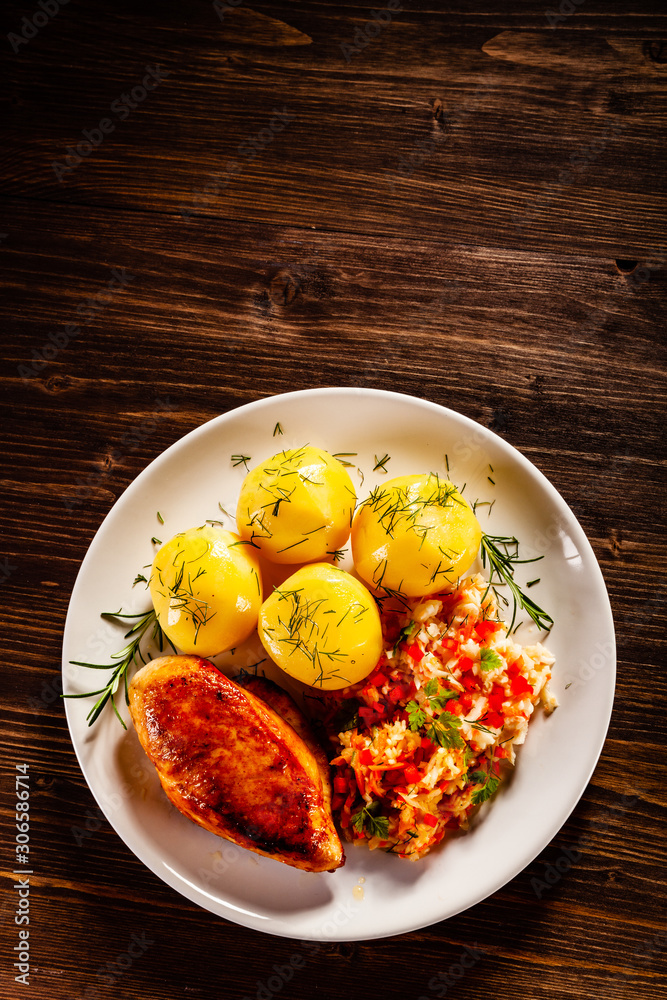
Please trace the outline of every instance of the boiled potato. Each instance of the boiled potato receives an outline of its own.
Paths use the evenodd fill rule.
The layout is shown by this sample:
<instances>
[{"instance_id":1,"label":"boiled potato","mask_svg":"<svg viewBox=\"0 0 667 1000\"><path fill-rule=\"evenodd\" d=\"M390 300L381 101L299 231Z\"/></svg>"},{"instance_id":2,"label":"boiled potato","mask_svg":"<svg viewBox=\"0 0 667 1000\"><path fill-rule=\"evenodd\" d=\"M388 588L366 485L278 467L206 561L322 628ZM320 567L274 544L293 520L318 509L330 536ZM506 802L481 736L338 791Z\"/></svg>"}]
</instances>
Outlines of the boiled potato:
<instances>
[{"instance_id":1,"label":"boiled potato","mask_svg":"<svg viewBox=\"0 0 667 1000\"><path fill-rule=\"evenodd\" d=\"M324 560L342 547L349 537L356 496L351 480L345 468L328 453L312 446L306 446L276 454L250 471L243 482L237 507L237 525L240 535L257 546L263 556L274 562L289 564Z\"/></svg>"},{"instance_id":2,"label":"boiled potato","mask_svg":"<svg viewBox=\"0 0 667 1000\"><path fill-rule=\"evenodd\" d=\"M437 593L455 582L469 568L477 553L481 542L481 529L473 511L452 483L433 474L398 477L377 488L359 507L352 526L352 552L356 571L372 588L414 597Z\"/></svg>"},{"instance_id":3,"label":"boiled potato","mask_svg":"<svg viewBox=\"0 0 667 1000\"><path fill-rule=\"evenodd\" d=\"M346 572L327 563L318 563L302 567L286 580L263 604L259 615L258 634L265 649L275 663L293 677L311 686L328 690L338 689L360 680L374 669L383 650L382 632L379 614L374 599L363 584Z\"/></svg>"},{"instance_id":4,"label":"boiled potato","mask_svg":"<svg viewBox=\"0 0 667 1000\"><path fill-rule=\"evenodd\" d=\"M172 643L183 653L211 656L234 647L246 639L255 628L262 599L262 584L257 554L235 534L216 526L205 525L177 534L162 546L155 556L149 582L149 588L159 624Z\"/></svg>"}]
</instances>

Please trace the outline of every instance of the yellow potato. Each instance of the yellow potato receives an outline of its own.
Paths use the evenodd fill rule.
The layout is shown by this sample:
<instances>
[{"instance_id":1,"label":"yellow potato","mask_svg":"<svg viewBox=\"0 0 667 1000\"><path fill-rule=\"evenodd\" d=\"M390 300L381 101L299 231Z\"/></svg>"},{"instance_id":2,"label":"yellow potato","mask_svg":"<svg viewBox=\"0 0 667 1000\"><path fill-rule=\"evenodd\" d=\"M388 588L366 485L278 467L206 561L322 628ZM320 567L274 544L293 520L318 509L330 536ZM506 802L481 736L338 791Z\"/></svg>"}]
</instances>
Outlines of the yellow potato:
<instances>
[{"instance_id":1,"label":"yellow potato","mask_svg":"<svg viewBox=\"0 0 667 1000\"><path fill-rule=\"evenodd\" d=\"M471 508L452 483L433 474L398 477L377 488L360 506L354 519L352 530L352 551L356 571L372 588L414 597L432 594L445 589L467 571L477 554L481 540L481 528Z\"/></svg>"},{"instance_id":2,"label":"yellow potato","mask_svg":"<svg viewBox=\"0 0 667 1000\"><path fill-rule=\"evenodd\" d=\"M242 537L253 542L267 559L279 563L302 563L324 560L343 546L349 537L356 496L353 485L345 468L328 453L312 446L305 446L298 449L286 450L268 459L249 472L242 485L237 508L237 528Z\"/></svg>"},{"instance_id":3,"label":"yellow potato","mask_svg":"<svg viewBox=\"0 0 667 1000\"><path fill-rule=\"evenodd\" d=\"M149 583L149 588L159 623L168 638L183 653L211 656L234 647L246 639L255 628L262 599L262 585L258 557L252 547L241 541L239 536L219 527L204 525L178 534L163 545L155 556Z\"/></svg>"},{"instance_id":4,"label":"yellow potato","mask_svg":"<svg viewBox=\"0 0 667 1000\"><path fill-rule=\"evenodd\" d=\"M360 680L374 669L383 650L382 632L379 614L373 597L362 583L341 569L326 563L318 563L302 567L296 572L263 603L259 616L258 634L265 649L275 663L293 677L311 686L329 690L341 688Z\"/></svg>"}]
</instances>

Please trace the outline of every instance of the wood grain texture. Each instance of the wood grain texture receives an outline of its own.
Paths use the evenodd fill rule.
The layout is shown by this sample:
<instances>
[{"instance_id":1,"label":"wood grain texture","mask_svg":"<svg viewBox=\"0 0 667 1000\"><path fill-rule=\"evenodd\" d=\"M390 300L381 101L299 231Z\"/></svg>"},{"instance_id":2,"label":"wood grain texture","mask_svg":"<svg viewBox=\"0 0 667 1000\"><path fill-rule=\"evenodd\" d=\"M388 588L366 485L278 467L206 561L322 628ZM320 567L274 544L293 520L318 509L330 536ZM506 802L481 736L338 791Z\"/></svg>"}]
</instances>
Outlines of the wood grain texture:
<instances>
[{"instance_id":1,"label":"wood grain texture","mask_svg":"<svg viewBox=\"0 0 667 1000\"><path fill-rule=\"evenodd\" d=\"M519 0L509 13L489 4L408 4L348 63L341 48L373 19L371 3L246 3L218 18L211 4L69 2L16 51L7 37L38 9L9 0L0 14L5 78L0 100L6 123L0 155L0 283L4 304L0 401L1 746L0 818L4 845L14 840L13 765L29 762L32 776L31 979L28 988L13 983L10 952L16 942L12 867L2 855L0 998L253 998L363 997L540 1000L570 997L658 1000L665 985L665 836L664 519L665 113L666 19L661 3L610 5L587 0L551 28L543 4ZM617 626L619 685L608 738L586 794L548 848L507 886L458 917L392 940L320 945L263 936L203 911L167 887L135 858L107 823L88 790L73 751L60 700L60 648L69 596L86 549L113 502L148 463L182 435L219 413L270 394L319 385L365 386L407 392L451 407L499 433L540 468L572 507L594 548L608 588ZM107 115L115 127L60 183L51 165ZM109 109L157 64L167 75L125 118ZM254 157L238 150L285 108L289 119ZM480 950L473 967L442 991L466 944ZM572 867L539 897L534 886L563 860L574 849ZM107 965L126 954L135 933L141 952L113 983ZM302 965L279 990L266 984L297 955ZM242 168L225 178L230 159Z\"/></svg>"}]
</instances>

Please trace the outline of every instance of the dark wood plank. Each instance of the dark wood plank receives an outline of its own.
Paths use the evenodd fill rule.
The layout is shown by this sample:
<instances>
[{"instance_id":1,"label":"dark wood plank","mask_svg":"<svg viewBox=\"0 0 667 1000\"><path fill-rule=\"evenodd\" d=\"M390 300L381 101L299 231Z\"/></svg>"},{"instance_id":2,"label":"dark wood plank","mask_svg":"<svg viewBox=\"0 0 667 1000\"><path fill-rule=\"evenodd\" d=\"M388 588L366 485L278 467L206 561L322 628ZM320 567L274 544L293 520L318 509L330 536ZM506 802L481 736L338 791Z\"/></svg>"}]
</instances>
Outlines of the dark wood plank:
<instances>
[{"instance_id":1,"label":"dark wood plank","mask_svg":"<svg viewBox=\"0 0 667 1000\"><path fill-rule=\"evenodd\" d=\"M11 981L16 877L3 856L0 933L5 973L1 996L65 998L290 997L506 997L510 1000L661 998L665 992L665 799L663 775L667 691L660 660L664 643L664 242L665 13L657 3L611 6L588 0L550 28L547 4L518 0L509 11L478 2L447 9L412 1L348 64L340 47L372 21L372 3L244 3L220 20L209 2L107 5L71 0L15 52L8 37L34 9L10 0L1 12L6 80L0 99L7 123L0 152L0 289L6 302L0 384L0 579L2 590L0 689L0 824L5 845L14 839L13 765L29 762L32 776L31 983L25 988ZM88 545L113 502L148 462L185 433L219 413L271 393L332 384L397 389L449 406L501 434L544 472L576 512L600 562L614 609L619 655L616 703L602 756L581 802L547 849L505 888L452 920L389 940L319 945L261 935L203 911L167 887L135 858L101 815L74 756L60 700L60 645L71 588ZM156 62L169 74L62 183L51 164ZM237 148L285 105L296 118L251 162ZM244 167L228 186L195 204L196 195L235 156ZM465 946L480 950L471 968L457 978ZM287 980L292 955L303 965Z\"/></svg>"},{"instance_id":2,"label":"dark wood plank","mask_svg":"<svg viewBox=\"0 0 667 1000\"><path fill-rule=\"evenodd\" d=\"M659 45L666 18L651 4L637 5L634 17L616 17L588 0L585 8L551 29L543 6L526 4L509 16L483 10L449 15L407 4L366 47L346 60L342 49L372 18L369 7L332 4L264 5L227 14L221 23L210 4L199 4L186 23L181 8L160 6L160 24L122 4L107 12L102 22L78 0L74 0L32 41L10 54L14 81L3 97L8 123L0 159L7 176L7 192L43 199L178 214L193 239L191 211L215 218L264 220L329 230L402 234L408 229L443 242L478 242L485 245L595 253L612 257L665 254L664 228L656 223L666 207L664 185L656 181L665 134L665 66ZM146 65L158 63L169 75L132 110L110 106L144 79ZM105 117L114 129L71 170L65 162L68 146L77 146ZM254 150L247 142L273 121L278 132L267 131ZM273 111L285 107L289 120L283 128ZM96 69L103 46L105 73Z\"/></svg>"}]
</instances>

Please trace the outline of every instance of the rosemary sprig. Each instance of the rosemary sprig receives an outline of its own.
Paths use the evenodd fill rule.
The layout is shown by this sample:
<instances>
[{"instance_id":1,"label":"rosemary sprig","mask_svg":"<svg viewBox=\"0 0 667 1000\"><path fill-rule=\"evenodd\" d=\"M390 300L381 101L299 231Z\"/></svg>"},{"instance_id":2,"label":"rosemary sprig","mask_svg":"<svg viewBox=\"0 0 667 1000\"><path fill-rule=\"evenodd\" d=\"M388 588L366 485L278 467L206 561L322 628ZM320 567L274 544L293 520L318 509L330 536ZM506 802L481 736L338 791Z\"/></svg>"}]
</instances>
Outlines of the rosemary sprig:
<instances>
[{"instance_id":1,"label":"rosemary sprig","mask_svg":"<svg viewBox=\"0 0 667 1000\"><path fill-rule=\"evenodd\" d=\"M62 695L63 698L85 698L100 695L87 716L89 726L93 725L108 702L110 702L116 715L124 729L128 729L117 709L114 697L122 681L124 686L125 702L129 705L128 674L131 665L142 665L147 662L141 650L143 637L152 629L152 640L157 643L159 650L163 651L165 638L176 654L176 649L160 628L154 608L144 613L134 614L125 614L121 611L114 613L102 613L101 617L111 620L135 621L123 638L132 640L117 653L111 655L111 660L119 662L108 664L96 664L80 661L69 661L73 664L99 670L112 670L111 676L103 688L80 694Z\"/></svg>"},{"instance_id":2,"label":"rosemary sprig","mask_svg":"<svg viewBox=\"0 0 667 1000\"><path fill-rule=\"evenodd\" d=\"M518 540L512 536L491 536L483 532L481 542L481 554L482 564L486 569L487 561L491 571L489 583L497 598L507 605L508 601L496 588L496 584L508 586L513 600L513 613L508 632L511 632L515 622L518 609L524 610L539 628L549 631L554 623L552 618L522 591L514 579L514 566L521 564L534 562L544 558L540 556L530 559L518 559Z\"/></svg>"}]
</instances>

